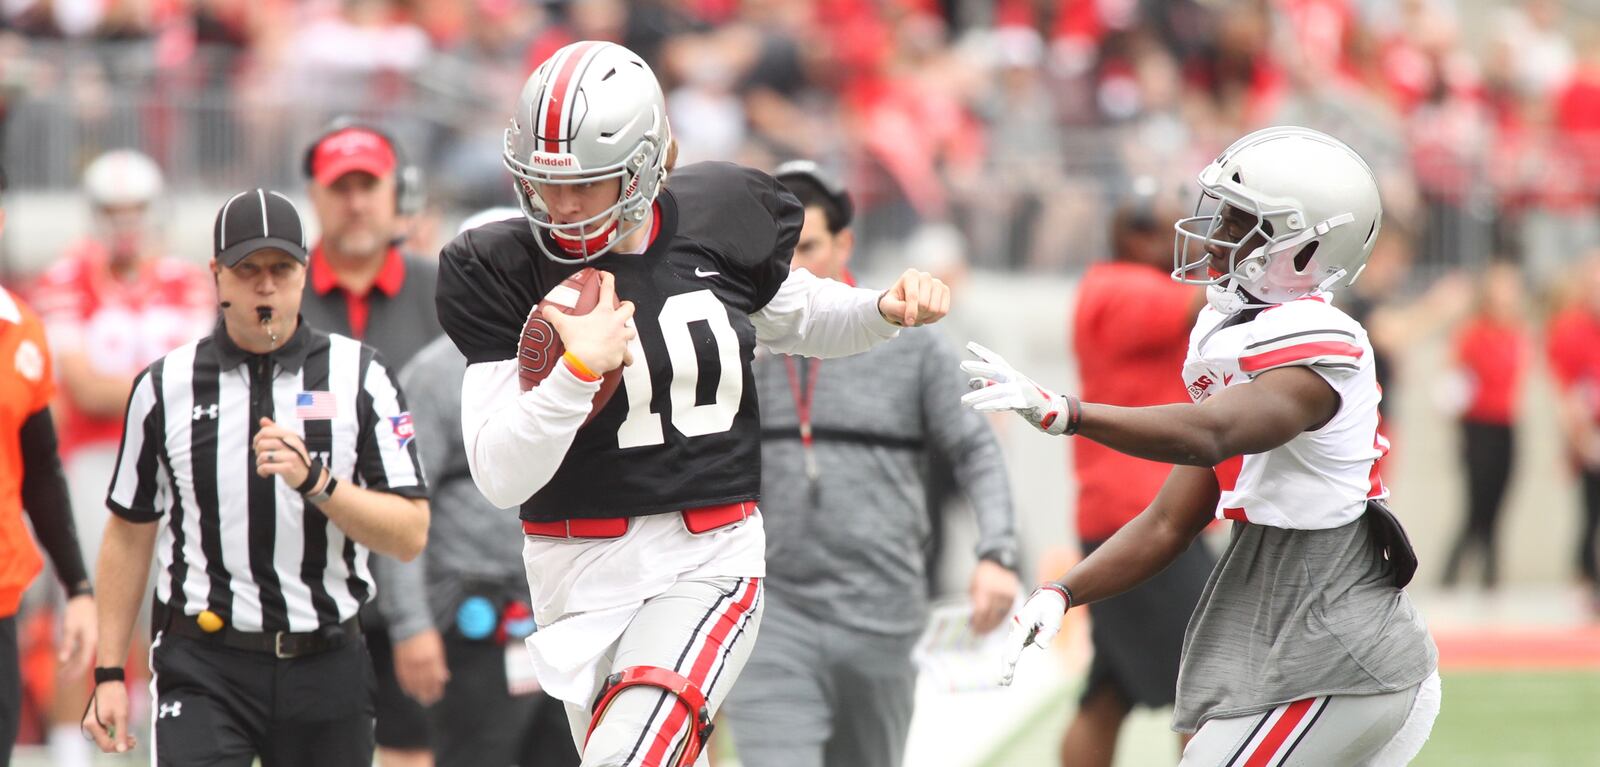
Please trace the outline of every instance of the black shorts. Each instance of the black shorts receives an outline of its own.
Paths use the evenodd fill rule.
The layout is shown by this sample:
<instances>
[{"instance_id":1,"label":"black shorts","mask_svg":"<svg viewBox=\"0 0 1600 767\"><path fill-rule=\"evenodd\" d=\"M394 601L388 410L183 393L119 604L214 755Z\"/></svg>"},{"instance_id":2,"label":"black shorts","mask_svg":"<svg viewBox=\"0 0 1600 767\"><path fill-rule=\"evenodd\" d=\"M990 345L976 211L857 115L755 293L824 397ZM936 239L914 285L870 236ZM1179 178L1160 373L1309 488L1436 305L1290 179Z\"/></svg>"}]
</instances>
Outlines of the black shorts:
<instances>
[{"instance_id":1,"label":"black shorts","mask_svg":"<svg viewBox=\"0 0 1600 767\"><path fill-rule=\"evenodd\" d=\"M1198 538L1167 569L1126 593L1089 605L1093 654L1084 699L1108 684L1131 706L1161 707L1173 704L1186 627L1217 560ZM1084 541L1083 546L1085 558L1105 541Z\"/></svg>"},{"instance_id":2,"label":"black shorts","mask_svg":"<svg viewBox=\"0 0 1600 767\"><path fill-rule=\"evenodd\" d=\"M379 747L406 750L426 750L432 747L427 712L417 701L406 694L400 686L394 670L393 650L387 626L364 630L364 634L370 653L377 685L376 702L376 742Z\"/></svg>"},{"instance_id":3,"label":"black shorts","mask_svg":"<svg viewBox=\"0 0 1600 767\"><path fill-rule=\"evenodd\" d=\"M158 765L210 765L216 767L249 767L259 754L263 767L310 767L372 764L373 749L374 681L367 652L358 640L319 654L281 660L268 653L241 650L164 632L152 648L153 683L157 694L151 709L155 725L153 747Z\"/></svg>"}]
</instances>

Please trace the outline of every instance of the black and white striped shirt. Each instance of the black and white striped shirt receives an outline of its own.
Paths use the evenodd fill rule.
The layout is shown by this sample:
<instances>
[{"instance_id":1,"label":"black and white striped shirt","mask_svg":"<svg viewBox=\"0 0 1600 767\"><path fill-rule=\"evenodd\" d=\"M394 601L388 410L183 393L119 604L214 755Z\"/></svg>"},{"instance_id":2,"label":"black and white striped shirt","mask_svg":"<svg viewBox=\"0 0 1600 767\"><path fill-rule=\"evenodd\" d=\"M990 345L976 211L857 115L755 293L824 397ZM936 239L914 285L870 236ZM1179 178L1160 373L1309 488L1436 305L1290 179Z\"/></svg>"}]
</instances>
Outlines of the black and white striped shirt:
<instances>
[{"instance_id":1,"label":"black and white striped shirt","mask_svg":"<svg viewBox=\"0 0 1600 767\"><path fill-rule=\"evenodd\" d=\"M262 416L303 435L308 449L340 480L416 499L426 495L410 418L398 386L373 349L353 339L300 326L286 345L269 355L250 355L231 341L220 321L212 335L169 353L138 375L130 397L121 448L107 503L113 513L133 522L159 522L157 600L179 614L195 615L208 608L240 631L310 631L350 619L374 592L366 548L348 537L279 477L258 477L251 445Z\"/></svg>"}]
</instances>

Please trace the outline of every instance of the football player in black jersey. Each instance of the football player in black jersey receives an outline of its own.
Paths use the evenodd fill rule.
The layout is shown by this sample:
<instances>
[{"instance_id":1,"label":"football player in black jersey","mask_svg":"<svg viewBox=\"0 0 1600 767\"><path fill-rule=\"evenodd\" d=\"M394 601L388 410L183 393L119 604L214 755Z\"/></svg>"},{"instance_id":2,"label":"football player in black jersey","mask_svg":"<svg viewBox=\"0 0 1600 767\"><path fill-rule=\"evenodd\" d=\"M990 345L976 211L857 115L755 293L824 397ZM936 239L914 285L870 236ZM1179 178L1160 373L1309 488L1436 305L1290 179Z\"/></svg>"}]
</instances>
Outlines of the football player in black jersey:
<instances>
[{"instance_id":1,"label":"football player in black jersey","mask_svg":"<svg viewBox=\"0 0 1600 767\"><path fill-rule=\"evenodd\" d=\"M737 165L705 162L672 171L673 146L660 85L642 58L615 44L585 40L560 49L529 78L506 136L504 156L526 219L492 223L460 235L441 254L438 305L442 324L470 363L463 382L463 430L473 476L486 497L501 507L520 506L530 593L539 629L527 642L539 683L565 704L584 765L689 765L700 755L713 715L745 662L759 625L765 537L756 504L760 487L759 420L750 364L757 342L789 354L837 356L860 352L910 326L935 322L949 310L948 289L925 273L909 270L886 292L863 290L788 268L804 215L798 201L769 175ZM600 306L585 316L547 315L567 349L562 362L536 388L521 392L516 355L528 310L585 264L603 272ZM602 375L622 366L622 388L585 426Z\"/></svg>"}]
</instances>

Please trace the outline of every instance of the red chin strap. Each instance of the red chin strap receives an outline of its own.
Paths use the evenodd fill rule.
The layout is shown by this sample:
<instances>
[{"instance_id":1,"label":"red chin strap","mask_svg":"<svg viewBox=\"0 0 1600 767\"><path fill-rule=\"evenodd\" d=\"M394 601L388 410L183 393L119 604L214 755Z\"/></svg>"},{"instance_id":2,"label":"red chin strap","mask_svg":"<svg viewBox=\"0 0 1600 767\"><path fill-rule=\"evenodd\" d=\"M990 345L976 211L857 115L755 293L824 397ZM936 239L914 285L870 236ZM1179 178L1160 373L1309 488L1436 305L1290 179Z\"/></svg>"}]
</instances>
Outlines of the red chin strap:
<instances>
[{"instance_id":1,"label":"red chin strap","mask_svg":"<svg viewBox=\"0 0 1600 767\"><path fill-rule=\"evenodd\" d=\"M580 239L565 236L552 232L552 238L565 253L574 257L588 257L607 245L617 230L618 219L614 218L601 232L586 238Z\"/></svg>"}]
</instances>

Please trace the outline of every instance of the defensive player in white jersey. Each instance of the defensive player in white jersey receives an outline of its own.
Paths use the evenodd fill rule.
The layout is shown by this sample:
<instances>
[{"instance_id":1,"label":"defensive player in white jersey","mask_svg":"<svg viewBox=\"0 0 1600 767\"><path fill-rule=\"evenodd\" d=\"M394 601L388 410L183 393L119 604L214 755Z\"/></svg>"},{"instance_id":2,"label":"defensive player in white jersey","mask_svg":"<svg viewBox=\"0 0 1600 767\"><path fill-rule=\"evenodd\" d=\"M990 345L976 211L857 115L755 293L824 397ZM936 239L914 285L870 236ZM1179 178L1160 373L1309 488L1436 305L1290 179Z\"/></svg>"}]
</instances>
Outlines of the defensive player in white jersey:
<instances>
[{"instance_id":1,"label":"defensive player in white jersey","mask_svg":"<svg viewBox=\"0 0 1600 767\"><path fill-rule=\"evenodd\" d=\"M1357 279L1379 231L1381 205L1373 172L1352 149L1330 136L1302 128L1279 126L1241 138L1199 174L1202 197L1195 216L1178 221L1174 279L1207 285L1209 301L1192 332L1183 375L1194 404L1129 409L1093 404L1042 388L975 343L969 347L982 359L962 364L976 378L963 403L983 411L1015 410L1045 433L1086 437L1128 454L1176 465L1162 489L1142 514L1064 576L1040 586L1018 614L1005 654L1005 682L1026 645L1049 645L1070 608L1118 594L1164 569L1214 518L1233 520L1231 542L1210 577L1185 636L1173 728L1196 734L1183 753L1182 767L1226 765L1399 765L1411 760L1427 738L1440 703L1436 647L1402 588L1415 571L1415 556L1389 509L1375 463L1387 447L1377 430L1379 398L1370 343L1362 327L1330 303L1332 293Z\"/></svg>"}]
</instances>

